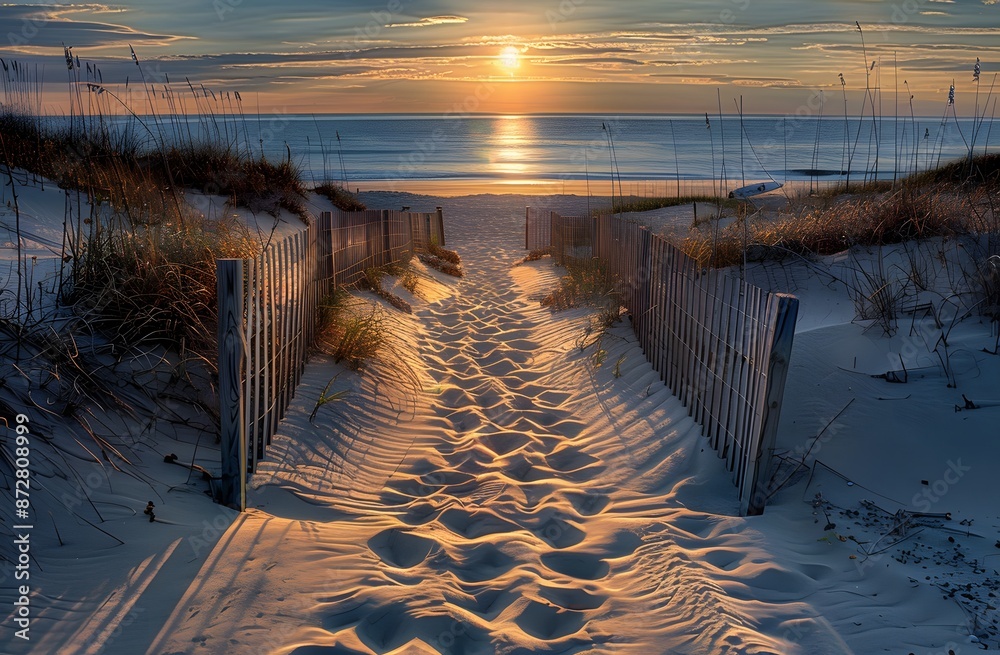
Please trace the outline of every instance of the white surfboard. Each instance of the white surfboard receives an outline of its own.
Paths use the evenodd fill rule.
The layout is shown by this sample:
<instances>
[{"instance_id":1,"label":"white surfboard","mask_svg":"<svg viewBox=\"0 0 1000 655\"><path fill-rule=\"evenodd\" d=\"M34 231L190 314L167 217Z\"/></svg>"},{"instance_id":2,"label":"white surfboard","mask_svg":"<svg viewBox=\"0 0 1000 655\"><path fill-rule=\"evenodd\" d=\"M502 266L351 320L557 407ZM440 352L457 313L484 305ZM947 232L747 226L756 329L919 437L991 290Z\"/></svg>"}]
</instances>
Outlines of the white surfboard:
<instances>
[{"instance_id":1,"label":"white surfboard","mask_svg":"<svg viewBox=\"0 0 1000 655\"><path fill-rule=\"evenodd\" d=\"M784 184L774 181L769 181L749 185L738 188L729 193L730 198L746 199L752 197L775 190L780 189Z\"/></svg>"}]
</instances>

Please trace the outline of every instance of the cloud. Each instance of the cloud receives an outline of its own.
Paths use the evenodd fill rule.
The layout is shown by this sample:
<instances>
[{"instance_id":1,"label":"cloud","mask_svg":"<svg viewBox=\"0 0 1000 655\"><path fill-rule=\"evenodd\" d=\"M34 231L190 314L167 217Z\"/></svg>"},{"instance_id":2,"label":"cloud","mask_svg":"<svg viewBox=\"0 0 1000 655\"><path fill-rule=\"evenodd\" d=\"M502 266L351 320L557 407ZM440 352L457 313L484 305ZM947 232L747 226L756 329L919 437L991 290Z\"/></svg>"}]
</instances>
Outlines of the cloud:
<instances>
[{"instance_id":1,"label":"cloud","mask_svg":"<svg viewBox=\"0 0 1000 655\"><path fill-rule=\"evenodd\" d=\"M803 86L799 80L782 78L736 78L731 80L732 84L737 86L767 88L794 88Z\"/></svg>"},{"instance_id":2,"label":"cloud","mask_svg":"<svg viewBox=\"0 0 1000 655\"><path fill-rule=\"evenodd\" d=\"M435 16L422 18L415 22L401 23L391 23L385 26L389 28L412 27L424 27L448 24L461 24L470 20L466 17L453 15L447 16Z\"/></svg>"},{"instance_id":3,"label":"cloud","mask_svg":"<svg viewBox=\"0 0 1000 655\"><path fill-rule=\"evenodd\" d=\"M54 48L61 54L63 43L77 50L124 45L128 43L142 43L146 45L165 45L185 37L141 31L127 26L108 22L76 19L74 15L89 14L124 13L124 10L100 4L65 5L8 4L0 6L0 25L6 26L6 44L12 51L41 53Z\"/></svg>"},{"instance_id":4,"label":"cloud","mask_svg":"<svg viewBox=\"0 0 1000 655\"><path fill-rule=\"evenodd\" d=\"M545 65L583 65L606 64L615 64L644 65L644 62L634 59L619 57L569 57L567 58L541 60L534 62Z\"/></svg>"}]
</instances>

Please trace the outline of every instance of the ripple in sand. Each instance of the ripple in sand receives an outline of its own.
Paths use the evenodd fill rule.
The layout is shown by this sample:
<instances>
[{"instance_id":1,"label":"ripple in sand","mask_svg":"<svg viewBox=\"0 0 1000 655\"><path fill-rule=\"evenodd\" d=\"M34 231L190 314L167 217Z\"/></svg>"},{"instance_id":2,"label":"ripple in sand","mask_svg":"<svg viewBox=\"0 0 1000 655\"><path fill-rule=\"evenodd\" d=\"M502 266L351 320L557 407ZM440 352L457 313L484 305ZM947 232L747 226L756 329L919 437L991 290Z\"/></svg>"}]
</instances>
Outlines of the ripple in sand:
<instances>
[{"instance_id":1,"label":"ripple in sand","mask_svg":"<svg viewBox=\"0 0 1000 655\"><path fill-rule=\"evenodd\" d=\"M362 655L364 652L342 646L330 646L308 645L298 647L289 653L289 655Z\"/></svg>"},{"instance_id":2,"label":"ripple in sand","mask_svg":"<svg viewBox=\"0 0 1000 655\"><path fill-rule=\"evenodd\" d=\"M436 518L442 509L440 505L429 502L417 502L412 504L400 518L405 524L413 526L422 525Z\"/></svg>"},{"instance_id":3,"label":"ripple in sand","mask_svg":"<svg viewBox=\"0 0 1000 655\"><path fill-rule=\"evenodd\" d=\"M433 541L396 528L391 528L375 535L368 542L369 549L377 555L382 561L399 568L410 568L417 565L425 559L434 545Z\"/></svg>"},{"instance_id":4,"label":"ripple in sand","mask_svg":"<svg viewBox=\"0 0 1000 655\"><path fill-rule=\"evenodd\" d=\"M593 465L601 461L597 458L580 451L574 447L570 446L561 449L545 457L547 465L556 470L564 472L575 472L588 468L595 468L599 470L594 473L604 469L604 466L594 467Z\"/></svg>"}]
</instances>

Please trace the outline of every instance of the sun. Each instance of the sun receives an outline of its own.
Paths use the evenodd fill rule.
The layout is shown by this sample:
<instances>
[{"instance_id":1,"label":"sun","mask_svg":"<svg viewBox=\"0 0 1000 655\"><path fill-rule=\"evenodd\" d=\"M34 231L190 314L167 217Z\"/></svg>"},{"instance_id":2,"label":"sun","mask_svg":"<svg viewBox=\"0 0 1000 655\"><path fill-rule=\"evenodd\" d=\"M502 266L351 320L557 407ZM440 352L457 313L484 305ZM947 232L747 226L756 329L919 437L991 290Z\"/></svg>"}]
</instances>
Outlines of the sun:
<instances>
[{"instance_id":1,"label":"sun","mask_svg":"<svg viewBox=\"0 0 1000 655\"><path fill-rule=\"evenodd\" d=\"M513 70L519 66L520 51L515 46L508 46L501 51L499 55L499 63L505 68Z\"/></svg>"}]
</instances>

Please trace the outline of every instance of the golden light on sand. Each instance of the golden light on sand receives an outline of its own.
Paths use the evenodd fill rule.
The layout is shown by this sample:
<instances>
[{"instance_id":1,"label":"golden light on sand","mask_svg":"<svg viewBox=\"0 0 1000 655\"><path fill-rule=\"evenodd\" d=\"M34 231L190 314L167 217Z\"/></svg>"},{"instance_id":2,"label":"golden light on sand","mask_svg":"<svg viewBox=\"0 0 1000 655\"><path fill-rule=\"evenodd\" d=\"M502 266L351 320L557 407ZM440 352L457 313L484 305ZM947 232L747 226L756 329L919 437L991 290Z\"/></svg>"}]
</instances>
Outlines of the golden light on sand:
<instances>
[{"instance_id":1,"label":"golden light on sand","mask_svg":"<svg viewBox=\"0 0 1000 655\"><path fill-rule=\"evenodd\" d=\"M519 67L520 52L519 49L513 46L507 46L499 53L499 62L502 67L512 71Z\"/></svg>"}]
</instances>

